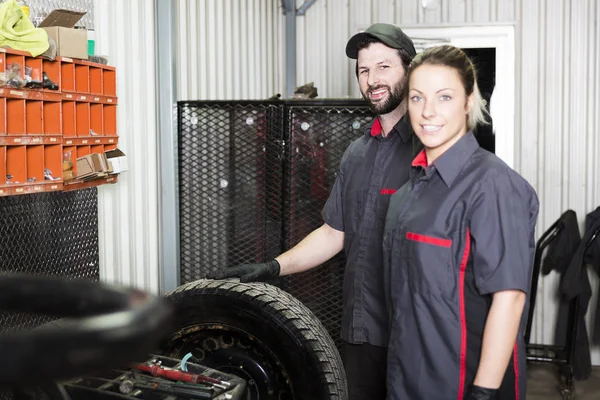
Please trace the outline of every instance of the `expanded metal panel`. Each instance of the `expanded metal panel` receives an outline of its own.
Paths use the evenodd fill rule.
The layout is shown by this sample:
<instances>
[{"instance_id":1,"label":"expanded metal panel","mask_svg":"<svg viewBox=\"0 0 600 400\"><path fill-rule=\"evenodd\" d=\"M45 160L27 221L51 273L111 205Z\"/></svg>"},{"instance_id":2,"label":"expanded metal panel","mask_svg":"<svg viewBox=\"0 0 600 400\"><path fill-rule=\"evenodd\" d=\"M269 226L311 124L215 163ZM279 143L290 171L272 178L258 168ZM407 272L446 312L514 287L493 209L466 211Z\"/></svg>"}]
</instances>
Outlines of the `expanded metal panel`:
<instances>
[{"instance_id":1,"label":"expanded metal panel","mask_svg":"<svg viewBox=\"0 0 600 400\"><path fill-rule=\"evenodd\" d=\"M321 211L328 197L339 170L339 166L344 152L350 143L364 132L365 126L374 118L363 101L339 102L331 102L323 101L316 105L290 105L286 110L290 138L286 162L287 167L285 199L286 209L284 223L286 235L284 248L290 248L323 223ZM345 265L345 257L341 253L321 266L305 273L289 276L285 281L284 288L308 307L321 320L340 349L340 336L342 313L342 290Z\"/></svg>"},{"instance_id":2,"label":"expanded metal panel","mask_svg":"<svg viewBox=\"0 0 600 400\"><path fill-rule=\"evenodd\" d=\"M178 107L181 282L187 283L219 269L244 263L265 261L290 248L323 223L320 213L336 178L342 156L349 143L361 135L372 116L363 101L346 101L180 102ZM288 277L277 283L308 306L324 324L338 344L342 311L342 289L345 259L340 255L313 271Z\"/></svg>"},{"instance_id":3,"label":"expanded metal panel","mask_svg":"<svg viewBox=\"0 0 600 400\"><path fill-rule=\"evenodd\" d=\"M180 267L182 284L204 277L207 273L230 266L273 258L281 252L282 186L282 162L283 158L282 137L283 125L281 109L274 104L255 102L234 103L220 102L179 102L178 115L179 149L180 247Z\"/></svg>"},{"instance_id":4,"label":"expanded metal panel","mask_svg":"<svg viewBox=\"0 0 600 400\"><path fill-rule=\"evenodd\" d=\"M96 188L71 192L63 192L4 197L0 197L0 272L44 276L54 276L69 279L86 279L95 281L99 279L98 233L97 194ZM7 332L34 327L50 319L45 316L0 312L0 332Z\"/></svg>"}]
</instances>

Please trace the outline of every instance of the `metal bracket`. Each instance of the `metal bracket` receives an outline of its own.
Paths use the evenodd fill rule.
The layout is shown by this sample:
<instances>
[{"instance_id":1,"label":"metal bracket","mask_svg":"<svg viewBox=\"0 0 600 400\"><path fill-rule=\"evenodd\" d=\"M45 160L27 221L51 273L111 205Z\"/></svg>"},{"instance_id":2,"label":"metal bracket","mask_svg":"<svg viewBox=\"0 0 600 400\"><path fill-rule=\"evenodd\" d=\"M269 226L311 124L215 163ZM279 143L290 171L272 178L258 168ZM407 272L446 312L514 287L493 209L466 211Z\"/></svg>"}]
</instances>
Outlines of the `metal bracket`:
<instances>
[{"instance_id":1,"label":"metal bracket","mask_svg":"<svg viewBox=\"0 0 600 400\"><path fill-rule=\"evenodd\" d=\"M301 16L305 15L306 11L317 1L315 0L305 0L303 4L296 10L296 15L301 15Z\"/></svg>"},{"instance_id":2,"label":"metal bracket","mask_svg":"<svg viewBox=\"0 0 600 400\"><path fill-rule=\"evenodd\" d=\"M300 15L304 16L306 12L317 0L305 0L303 4L297 9L295 7L295 0L281 0L283 12L286 17L285 27L286 31L285 33L286 69L286 84L285 93L287 98L291 98L296 87L296 16Z\"/></svg>"},{"instance_id":3,"label":"metal bracket","mask_svg":"<svg viewBox=\"0 0 600 400\"><path fill-rule=\"evenodd\" d=\"M317 0L305 0L303 4L297 9L295 9L295 4L294 0L281 0L282 4L282 7L284 15L287 15L288 12L294 12L296 16L300 15L301 16L305 16L306 12Z\"/></svg>"}]
</instances>

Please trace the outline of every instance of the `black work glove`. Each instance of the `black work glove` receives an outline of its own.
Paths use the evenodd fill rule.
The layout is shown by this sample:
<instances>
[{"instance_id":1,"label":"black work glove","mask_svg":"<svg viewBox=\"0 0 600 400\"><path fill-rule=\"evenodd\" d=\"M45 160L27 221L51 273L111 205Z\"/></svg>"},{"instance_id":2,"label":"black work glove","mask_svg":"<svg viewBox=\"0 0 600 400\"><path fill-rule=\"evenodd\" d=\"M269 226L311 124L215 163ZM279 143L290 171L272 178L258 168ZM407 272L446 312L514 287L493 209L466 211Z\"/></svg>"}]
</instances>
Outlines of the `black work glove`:
<instances>
[{"instance_id":1,"label":"black work glove","mask_svg":"<svg viewBox=\"0 0 600 400\"><path fill-rule=\"evenodd\" d=\"M250 264L246 264L235 267L228 268L208 275L207 278L212 279L223 279L235 277L239 277L241 282L247 282L262 281L278 277L280 273L280 266L277 260L274 259L264 263Z\"/></svg>"},{"instance_id":2,"label":"black work glove","mask_svg":"<svg viewBox=\"0 0 600 400\"><path fill-rule=\"evenodd\" d=\"M496 389L490 389L477 386L473 385L470 391L464 400L493 400L495 397L498 390Z\"/></svg>"}]
</instances>

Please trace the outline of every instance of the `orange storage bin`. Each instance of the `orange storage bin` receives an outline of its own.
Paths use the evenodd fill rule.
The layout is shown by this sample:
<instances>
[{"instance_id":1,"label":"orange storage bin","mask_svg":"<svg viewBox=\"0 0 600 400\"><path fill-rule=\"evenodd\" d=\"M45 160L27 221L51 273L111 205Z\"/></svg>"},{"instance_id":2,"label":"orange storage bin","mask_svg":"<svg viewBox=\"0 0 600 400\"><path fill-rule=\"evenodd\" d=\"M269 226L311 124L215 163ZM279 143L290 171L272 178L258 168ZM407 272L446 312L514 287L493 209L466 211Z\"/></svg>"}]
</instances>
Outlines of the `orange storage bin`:
<instances>
[{"instance_id":1,"label":"orange storage bin","mask_svg":"<svg viewBox=\"0 0 600 400\"><path fill-rule=\"evenodd\" d=\"M25 115L26 123L26 133L29 135L43 135L43 116L42 109L43 101L36 101L26 100L26 111Z\"/></svg>"},{"instance_id":2,"label":"orange storage bin","mask_svg":"<svg viewBox=\"0 0 600 400\"><path fill-rule=\"evenodd\" d=\"M90 146L90 152L93 153L102 154L104 151L104 146L102 145L94 145Z\"/></svg>"},{"instance_id":3,"label":"orange storage bin","mask_svg":"<svg viewBox=\"0 0 600 400\"><path fill-rule=\"evenodd\" d=\"M63 146L62 151L62 161L70 161L72 168L73 171L75 171L76 165L77 154L77 150L75 146ZM63 179L64 179L66 165L63 165L62 169Z\"/></svg>"},{"instance_id":4,"label":"orange storage bin","mask_svg":"<svg viewBox=\"0 0 600 400\"><path fill-rule=\"evenodd\" d=\"M44 181L44 150L42 145L37 145L31 146L31 145L26 147L27 173L27 183L39 183Z\"/></svg>"},{"instance_id":5,"label":"orange storage bin","mask_svg":"<svg viewBox=\"0 0 600 400\"><path fill-rule=\"evenodd\" d=\"M61 102L47 102L49 101L43 103L43 133L47 135L61 135Z\"/></svg>"},{"instance_id":6,"label":"orange storage bin","mask_svg":"<svg viewBox=\"0 0 600 400\"><path fill-rule=\"evenodd\" d=\"M104 136L117 136L117 122L116 118L117 105L110 105L104 104L103 107L104 132Z\"/></svg>"},{"instance_id":7,"label":"orange storage bin","mask_svg":"<svg viewBox=\"0 0 600 400\"><path fill-rule=\"evenodd\" d=\"M49 170L53 178L62 178L62 168L63 154L61 145L45 145L44 148L44 168Z\"/></svg>"},{"instance_id":8,"label":"orange storage bin","mask_svg":"<svg viewBox=\"0 0 600 400\"><path fill-rule=\"evenodd\" d=\"M68 62L63 60L61 62L61 67L60 90L70 92L75 92L75 66L72 62Z\"/></svg>"},{"instance_id":9,"label":"orange storage bin","mask_svg":"<svg viewBox=\"0 0 600 400\"><path fill-rule=\"evenodd\" d=\"M23 55L10 54L6 54L6 68L8 68L13 64L17 64L20 70L20 74L21 78L24 78L24 74L25 58Z\"/></svg>"},{"instance_id":10,"label":"orange storage bin","mask_svg":"<svg viewBox=\"0 0 600 400\"><path fill-rule=\"evenodd\" d=\"M62 108L62 133L63 137L76 137L76 110L74 101L63 101L61 106Z\"/></svg>"},{"instance_id":11,"label":"orange storage bin","mask_svg":"<svg viewBox=\"0 0 600 400\"><path fill-rule=\"evenodd\" d=\"M102 68L98 67L89 67L89 89L91 94L99 94L99 95L103 94L103 79Z\"/></svg>"},{"instance_id":12,"label":"orange storage bin","mask_svg":"<svg viewBox=\"0 0 600 400\"><path fill-rule=\"evenodd\" d=\"M113 69L104 68L103 73L103 94L106 96L116 96L116 71Z\"/></svg>"},{"instance_id":13,"label":"orange storage bin","mask_svg":"<svg viewBox=\"0 0 600 400\"><path fill-rule=\"evenodd\" d=\"M90 136L90 107L89 103L84 103L76 102L76 130L77 136L82 136L86 137Z\"/></svg>"},{"instance_id":14,"label":"orange storage bin","mask_svg":"<svg viewBox=\"0 0 600 400\"><path fill-rule=\"evenodd\" d=\"M6 179L8 184L25 184L27 180L26 146L6 146Z\"/></svg>"},{"instance_id":15,"label":"orange storage bin","mask_svg":"<svg viewBox=\"0 0 600 400\"><path fill-rule=\"evenodd\" d=\"M39 58L25 57L25 64L26 70L29 69L31 79L35 81L42 81L43 64L43 60Z\"/></svg>"},{"instance_id":16,"label":"orange storage bin","mask_svg":"<svg viewBox=\"0 0 600 400\"><path fill-rule=\"evenodd\" d=\"M86 94L90 93L89 86L89 68L87 65L83 65L75 64L75 91L79 93Z\"/></svg>"},{"instance_id":17,"label":"orange storage bin","mask_svg":"<svg viewBox=\"0 0 600 400\"><path fill-rule=\"evenodd\" d=\"M42 70L47 74L48 78L59 85L59 90L62 90L61 77L61 64L59 61L55 61L43 60Z\"/></svg>"},{"instance_id":18,"label":"orange storage bin","mask_svg":"<svg viewBox=\"0 0 600 400\"><path fill-rule=\"evenodd\" d=\"M19 99L15 99L7 98L6 100L7 120L6 118L7 126L7 134L12 135L25 135L25 100Z\"/></svg>"},{"instance_id":19,"label":"orange storage bin","mask_svg":"<svg viewBox=\"0 0 600 400\"><path fill-rule=\"evenodd\" d=\"M0 187L5 185L6 183L6 151L7 147L5 146L0 146Z\"/></svg>"},{"instance_id":20,"label":"orange storage bin","mask_svg":"<svg viewBox=\"0 0 600 400\"><path fill-rule=\"evenodd\" d=\"M6 98L0 98L0 135L6 135L6 128L7 120L6 115L7 117L6 110ZM2 177L0 174L0 185L1 183Z\"/></svg>"},{"instance_id":21,"label":"orange storage bin","mask_svg":"<svg viewBox=\"0 0 600 400\"><path fill-rule=\"evenodd\" d=\"M77 157L75 158L79 158L92 153L91 152L90 146L86 145L81 145L83 146L77 146L76 151Z\"/></svg>"},{"instance_id":22,"label":"orange storage bin","mask_svg":"<svg viewBox=\"0 0 600 400\"><path fill-rule=\"evenodd\" d=\"M103 136L103 104L96 104L92 103L90 106L90 128L91 130L90 135L94 136L92 132L99 136Z\"/></svg>"}]
</instances>

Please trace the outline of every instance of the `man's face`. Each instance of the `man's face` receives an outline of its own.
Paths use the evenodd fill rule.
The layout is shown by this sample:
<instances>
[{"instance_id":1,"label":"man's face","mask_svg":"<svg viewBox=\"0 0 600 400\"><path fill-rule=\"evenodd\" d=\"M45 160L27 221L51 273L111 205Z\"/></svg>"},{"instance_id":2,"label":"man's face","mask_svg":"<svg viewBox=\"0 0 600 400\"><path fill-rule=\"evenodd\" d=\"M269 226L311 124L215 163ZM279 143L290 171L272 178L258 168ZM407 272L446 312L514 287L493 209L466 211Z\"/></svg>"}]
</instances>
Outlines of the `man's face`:
<instances>
[{"instance_id":1,"label":"man's face","mask_svg":"<svg viewBox=\"0 0 600 400\"><path fill-rule=\"evenodd\" d=\"M405 83L406 85L405 72L401 59L396 49L391 48L381 43L373 43L368 47L360 50L358 54L358 80L360 89L363 96L370 105L373 112L379 115L387 114L395 110L401 104Z\"/></svg>"}]
</instances>

